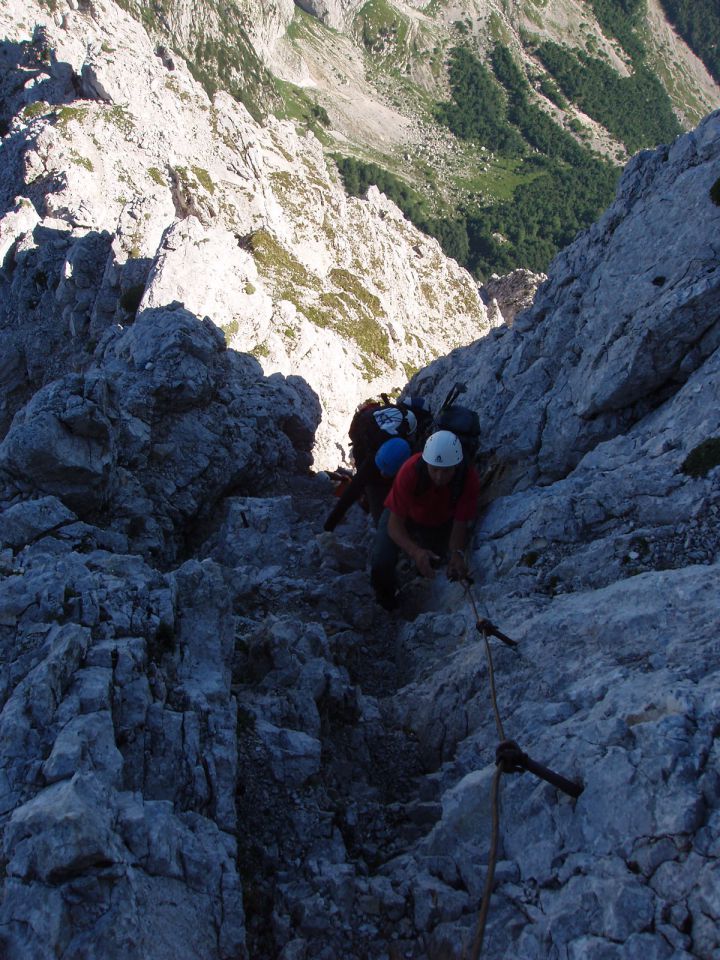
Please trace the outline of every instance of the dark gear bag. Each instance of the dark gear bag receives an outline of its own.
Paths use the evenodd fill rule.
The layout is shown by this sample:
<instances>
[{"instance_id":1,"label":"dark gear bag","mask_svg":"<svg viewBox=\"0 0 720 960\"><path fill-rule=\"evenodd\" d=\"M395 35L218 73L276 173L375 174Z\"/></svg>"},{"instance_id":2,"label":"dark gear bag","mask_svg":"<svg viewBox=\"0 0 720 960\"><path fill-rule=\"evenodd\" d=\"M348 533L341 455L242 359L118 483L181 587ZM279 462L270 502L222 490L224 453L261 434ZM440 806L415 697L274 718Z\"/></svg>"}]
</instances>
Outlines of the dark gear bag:
<instances>
[{"instance_id":1,"label":"dark gear bag","mask_svg":"<svg viewBox=\"0 0 720 960\"><path fill-rule=\"evenodd\" d=\"M480 422L478 414L472 409L455 403L456 398L467 390L463 383L456 383L450 391L433 422L432 431L447 430L455 434L458 438L463 448L465 463L471 463L476 459L480 438Z\"/></svg>"},{"instance_id":2,"label":"dark gear bag","mask_svg":"<svg viewBox=\"0 0 720 960\"><path fill-rule=\"evenodd\" d=\"M358 409L353 417L348 431L354 461L358 467L370 456L375 454L384 442L394 437L406 439L414 434L417 424L414 414L402 404L392 404L386 394L382 394L384 403L372 402L365 404Z\"/></svg>"}]
</instances>

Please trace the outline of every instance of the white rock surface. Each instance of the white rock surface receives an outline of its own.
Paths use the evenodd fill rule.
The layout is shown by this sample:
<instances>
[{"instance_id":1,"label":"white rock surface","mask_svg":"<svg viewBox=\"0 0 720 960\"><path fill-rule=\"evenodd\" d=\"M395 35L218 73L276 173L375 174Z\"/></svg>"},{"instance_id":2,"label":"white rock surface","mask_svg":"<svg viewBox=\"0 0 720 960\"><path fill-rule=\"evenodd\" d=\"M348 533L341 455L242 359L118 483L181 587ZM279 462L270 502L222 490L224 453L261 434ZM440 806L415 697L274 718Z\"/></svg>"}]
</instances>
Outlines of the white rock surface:
<instances>
[{"instance_id":1,"label":"white rock surface","mask_svg":"<svg viewBox=\"0 0 720 960\"><path fill-rule=\"evenodd\" d=\"M12 351L5 378L21 402L38 386L39 375L21 378L21 358L32 349L24 332L39 314L53 339L65 340L68 364L81 362L79 340L89 329L96 340L110 322L128 324L139 308L181 302L200 319L208 315L235 349L254 352L267 374L301 375L319 396L324 415L315 442L316 467L333 469L348 452L337 444L356 406L374 393L402 386L409 374L440 354L483 335L491 327L476 285L468 273L443 256L438 243L413 229L392 203L373 189L367 201L348 198L313 135L298 137L291 124L271 120L262 128L228 94L218 94L212 104L178 58L170 71L140 26L114 5L102 1L53 18L41 5L31 4L38 29L17 70L27 83L11 92L10 105L16 110L7 164L0 175L0 208L14 207L2 221L3 245L24 268L12 281L4 323L12 332ZM28 43L28 20L13 2L0 13L0 23L10 41ZM47 228L59 233L52 263L39 239ZM18 198L26 194L42 219L31 223ZM6 421L16 408L10 400Z\"/></svg>"}]
</instances>

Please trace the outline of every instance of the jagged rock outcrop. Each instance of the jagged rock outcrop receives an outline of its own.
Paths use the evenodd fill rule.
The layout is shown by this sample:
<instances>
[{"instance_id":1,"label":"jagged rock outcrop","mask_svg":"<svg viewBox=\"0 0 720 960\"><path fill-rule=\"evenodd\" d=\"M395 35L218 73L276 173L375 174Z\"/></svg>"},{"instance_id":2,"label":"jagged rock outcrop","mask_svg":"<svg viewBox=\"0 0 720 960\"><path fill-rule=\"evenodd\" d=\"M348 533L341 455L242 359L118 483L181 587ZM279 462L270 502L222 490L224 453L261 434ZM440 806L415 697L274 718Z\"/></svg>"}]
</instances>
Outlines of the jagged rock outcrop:
<instances>
[{"instance_id":1,"label":"jagged rock outcrop","mask_svg":"<svg viewBox=\"0 0 720 960\"><path fill-rule=\"evenodd\" d=\"M230 346L256 355L266 373L304 376L320 398L324 416L315 441L316 466L334 467L345 451L337 445L356 406L376 392L401 386L409 374L448 349L480 336L491 327L476 285L468 273L444 257L436 241L420 233L375 189L366 201L347 198L314 136L298 137L292 125L271 119L261 127L227 94L217 94L212 104L179 59L170 71L139 24L114 5L101 2L53 16L33 5L41 30L29 39L17 4L6 6L0 16L7 38L4 76L7 162L0 174L0 209L9 211L1 226L5 259L2 324L7 331L9 361L2 371L6 390L4 424L44 381L44 364L35 362L38 322L52 343L53 376L89 363L88 338L96 342L112 324L128 325L145 305L160 307L177 300L223 329ZM34 221L23 199L31 201L38 219Z\"/></svg>"},{"instance_id":2,"label":"jagged rock outcrop","mask_svg":"<svg viewBox=\"0 0 720 960\"><path fill-rule=\"evenodd\" d=\"M535 298L538 288L547 278L545 274L536 274L531 271L523 269L517 269L502 277L494 274L490 278L482 288L482 294L489 307L491 316L495 313L497 327L501 321L511 326L515 316L531 306Z\"/></svg>"},{"instance_id":3,"label":"jagged rock outcrop","mask_svg":"<svg viewBox=\"0 0 720 960\"><path fill-rule=\"evenodd\" d=\"M258 363L251 357L227 351L221 331L207 318L200 322L177 303L169 308L146 309L127 331L111 328L96 349L97 361L83 374L69 374L39 390L17 415L0 447L0 477L6 504L41 494L56 497L85 520L113 523L135 548L167 560L175 558L196 525L209 516L216 502L231 491L261 490L280 469L306 469L320 410L312 389L298 378L265 378Z\"/></svg>"},{"instance_id":4,"label":"jagged rock outcrop","mask_svg":"<svg viewBox=\"0 0 720 960\"><path fill-rule=\"evenodd\" d=\"M310 13L329 27L337 29L347 26L355 13L362 5L361 0L296 0L299 7Z\"/></svg>"},{"instance_id":5,"label":"jagged rock outcrop","mask_svg":"<svg viewBox=\"0 0 720 960\"><path fill-rule=\"evenodd\" d=\"M122 556L120 544L100 535L103 548L93 550L90 530L66 517L55 540L38 529L37 542L23 550L20 569L3 552L2 611L2 740L3 893L0 940L4 957L50 957L59 950L111 957L153 955L237 956L244 948L243 904L235 860L233 787L238 762L228 660L233 641L232 617L220 571L211 563L192 562L164 577L135 556ZM164 656L173 657L172 678L160 668Z\"/></svg>"}]
</instances>

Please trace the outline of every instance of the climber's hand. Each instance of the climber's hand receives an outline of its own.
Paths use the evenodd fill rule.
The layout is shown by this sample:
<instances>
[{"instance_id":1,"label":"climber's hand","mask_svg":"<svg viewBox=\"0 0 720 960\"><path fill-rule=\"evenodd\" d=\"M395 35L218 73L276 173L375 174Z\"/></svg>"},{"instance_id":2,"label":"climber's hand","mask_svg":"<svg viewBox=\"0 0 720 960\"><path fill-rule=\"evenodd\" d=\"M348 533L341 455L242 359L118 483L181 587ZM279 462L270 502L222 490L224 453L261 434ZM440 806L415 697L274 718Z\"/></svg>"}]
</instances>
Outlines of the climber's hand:
<instances>
[{"instance_id":1,"label":"climber's hand","mask_svg":"<svg viewBox=\"0 0 720 960\"><path fill-rule=\"evenodd\" d=\"M417 547L413 554L413 559L420 574L427 579L432 579L436 576L434 567L439 563L440 559L437 555L430 550Z\"/></svg>"}]
</instances>

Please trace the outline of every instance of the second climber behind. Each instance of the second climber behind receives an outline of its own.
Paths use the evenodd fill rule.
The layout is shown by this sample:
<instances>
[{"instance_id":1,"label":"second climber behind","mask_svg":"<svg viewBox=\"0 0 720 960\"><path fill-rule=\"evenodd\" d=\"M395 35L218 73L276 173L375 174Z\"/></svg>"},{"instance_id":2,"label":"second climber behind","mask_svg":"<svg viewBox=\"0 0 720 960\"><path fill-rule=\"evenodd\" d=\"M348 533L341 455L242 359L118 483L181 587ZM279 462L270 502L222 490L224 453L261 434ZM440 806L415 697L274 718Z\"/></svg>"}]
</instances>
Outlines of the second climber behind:
<instances>
[{"instance_id":1,"label":"second climber behind","mask_svg":"<svg viewBox=\"0 0 720 960\"><path fill-rule=\"evenodd\" d=\"M336 505L328 516L324 524L324 531L333 531L340 522L352 504L364 496L367 502L369 511L376 526L383 510L384 501L391 487L393 479L402 465L411 456L411 447L406 439L399 437L394 437L384 442L373 455L367 456L341 494Z\"/></svg>"}]
</instances>

